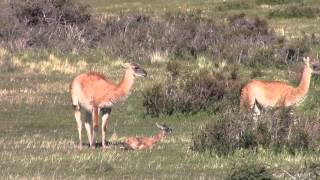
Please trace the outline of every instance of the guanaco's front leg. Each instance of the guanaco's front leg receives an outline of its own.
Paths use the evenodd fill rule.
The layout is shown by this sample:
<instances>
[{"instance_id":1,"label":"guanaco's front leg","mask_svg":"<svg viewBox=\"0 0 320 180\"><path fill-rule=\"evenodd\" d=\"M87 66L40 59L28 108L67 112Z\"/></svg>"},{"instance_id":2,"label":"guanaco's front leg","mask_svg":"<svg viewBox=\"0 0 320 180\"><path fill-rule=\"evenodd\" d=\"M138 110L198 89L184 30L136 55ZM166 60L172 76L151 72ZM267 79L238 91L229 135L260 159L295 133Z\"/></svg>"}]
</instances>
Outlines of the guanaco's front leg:
<instances>
[{"instance_id":1,"label":"guanaco's front leg","mask_svg":"<svg viewBox=\"0 0 320 180\"><path fill-rule=\"evenodd\" d=\"M101 125L102 133L102 146L103 148L107 148L106 141L106 131L108 124L108 118L109 114L104 114L102 117L102 127Z\"/></svg>"},{"instance_id":2,"label":"guanaco's front leg","mask_svg":"<svg viewBox=\"0 0 320 180\"><path fill-rule=\"evenodd\" d=\"M75 109L75 118L77 123L77 127L79 138L79 146L78 146L81 151L82 147L82 126L81 115L80 108L78 107L76 108Z\"/></svg>"},{"instance_id":3,"label":"guanaco's front leg","mask_svg":"<svg viewBox=\"0 0 320 180\"><path fill-rule=\"evenodd\" d=\"M87 132L87 135L90 147L92 147L93 143L92 145L92 130L93 132L92 125L92 116L91 112L87 111L86 112L86 120L84 124Z\"/></svg>"},{"instance_id":4,"label":"guanaco's front leg","mask_svg":"<svg viewBox=\"0 0 320 180\"><path fill-rule=\"evenodd\" d=\"M101 109L102 119L102 123L101 127L102 133L102 146L103 148L107 148L106 139L106 131L108 127L108 119L111 112L111 108L103 108Z\"/></svg>"}]
</instances>

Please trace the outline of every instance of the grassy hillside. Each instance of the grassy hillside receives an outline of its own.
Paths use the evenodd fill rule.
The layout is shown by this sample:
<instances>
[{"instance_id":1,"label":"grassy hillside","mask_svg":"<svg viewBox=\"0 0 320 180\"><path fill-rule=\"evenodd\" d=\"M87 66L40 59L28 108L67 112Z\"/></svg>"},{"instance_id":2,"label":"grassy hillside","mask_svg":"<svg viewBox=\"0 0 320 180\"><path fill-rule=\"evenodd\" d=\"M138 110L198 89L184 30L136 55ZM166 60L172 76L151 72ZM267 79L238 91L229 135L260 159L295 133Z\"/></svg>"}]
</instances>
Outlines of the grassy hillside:
<instances>
[{"instance_id":1,"label":"grassy hillside","mask_svg":"<svg viewBox=\"0 0 320 180\"><path fill-rule=\"evenodd\" d=\"M270 17L269 14L274 11L281 9L284 10L289 7L293 6L297 9L302 6L317 8L320 8L320 2L316 0L294 0L290 1L286 0L248 0L244 1L230 0L225 1L219 0L214 0L210 1L204 0L187 0L159 1L161 0L150 1L146 0L142 1L128 1L122 0L118 1L110 0L102 1L104 0L90 0L81 2L88 4L92 7L93 12L106 15L130 12L138 12L149 13L159 15L167 13L180 11L184 12L197 11L201 11L203 15L212 18L224 18L229 15L243 13L253 16L258 16L267 18L272 26L280 33L284 32L285 36L301 36L303 32L320 34L319 29L316 27L319 22L319 18L291 17L293 18L277 17ZM289 9L287 13L291 13Z\"/></svg>"},{"instance_id":2,"label":"grassy hillside","mask_svg":"<svg viewBox=\"0 0 320 180\"><path fill-rule=\"evenodd\" d=\"M174 58L174 56L159 57L159 61L138 61L148 72L147 78L137 78L133 90L126 100L114 106L110 117L107 138L113 136L115 140L130 136L152 136L158 132L155 122L164 123L174 130L152 150L140 151L124 151L115 145L106 150L99 148L92 150L87 146L81 151L77 149L78 137L75 121L68 91L69 83L73 77L82 72L97 71L104 73L107 77L116 82L120 82L123 72L121 64L133 59L106 54L103 50L90 47L89 51L73 50L60 51L56 49L34 48L12 51L0 48L0 160L0 174L3 179L87 179L91 178L104 179L234 179L242 177L260 177L280 179L305 178L318 178L320 162L318 139L311 142L318 148L312 150L305 150L293 152L281 151L260 147L256 149L238 149L233 153L221 156L213 151L196 151L192 149L195 137L208 123L217 122L229 112L238 111L238 84L229 92L215 104L204 110L193 112L175 112L170 115L164 113L154 117L145 113L147 109L143 105L147 91L156 84L168 82L168 62L178 62L182 78L196 75L204 69L217 76L214 82L220 82L219 87L234 87L224 82L239 82L239 86L252 78L282 80L294 86L298 83L301 62L294 61L284 64L278 56L268 64L255 64L255 59L267 59L280 52L276 51L256 53L251 59L253 64L248 63L238 64L227 59L214 59L201 55L193 59ZM117 16L121 14L139 13L148 15L154 19L159 19L169 13L202 11L199 16L224 22L232 14L246 13L250 17L258 16L266 19L278 36L289 40L303 37L305 32L309 39L306 45L309 51L306 55L317 56L320 31L318 27L320 15L316 8L314 17L271 17L270 13L275 10L300 5L300 0L289 1L283 0L284 4L276 4L271 0L226 1L183 0L159 1L90 0L85 2L93 7L89 10L96 19L103 19L103 16ZM293 110L295 117L307 118L318 122L320 89L320 77L315 75L311 81L310 92L302 105ZM320 8L320 2L316 0L304 0L303 7ZM229 81L229 73L235 69L235 81ZM83 128L83 141L87 143L87 138ZM97 142L101 142L101 136L99 131ZM300 41L293 41L295 45L300 45ZM278 43L271 49L278 49ZM62 46L66 41L59 41ZM257 55L266 53L263 57ZM268 112L272 116L274 111ZM179 83L186 82L180 79Z\"/></svg>"}]
</instances>

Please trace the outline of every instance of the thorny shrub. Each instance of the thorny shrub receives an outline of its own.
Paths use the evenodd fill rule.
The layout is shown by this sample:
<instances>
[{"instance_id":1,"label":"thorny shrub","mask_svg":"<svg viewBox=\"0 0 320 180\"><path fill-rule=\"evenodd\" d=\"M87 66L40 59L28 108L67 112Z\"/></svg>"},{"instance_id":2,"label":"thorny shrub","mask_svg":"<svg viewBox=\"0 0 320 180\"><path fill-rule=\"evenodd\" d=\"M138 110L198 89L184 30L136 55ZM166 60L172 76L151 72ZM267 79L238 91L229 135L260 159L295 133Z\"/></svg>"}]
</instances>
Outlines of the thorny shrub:
<instances>
[{"instance_id":1,"label":"thorny shrub","mask_svg":"<svg viewBox=\"0 0 320 180\"><path fill-rule=\"evenodd\" d=\"M21 50L32 47L53 48L57 48L61 50L67 50L78 49L85 46L88 46L87 41L92 39L91 34L94 33L94 29L89 29L91 21L91 16L88 12L87 7L74 2L70 0L37 0L33 1L29 0L9 0L6 6L2 7L2 11L0 13L0 24L4 26L0 26L0 46L14 51Z\"/></svg>"},{"instance_id":2,"label":"thorny shrub","mask_svg":"<svg viewBox=\"0 0 320 180\"><path fill-rule=\"evenodd\" d=\"M191 73L186 73L180 72L179 67L176 62L169 62L167 66L167 79L162 83L157 84L144 92L144 96L143 105L146 109L146 114L153 116L158 116L161 114L166 114L170 115L175 112L186 113L192 113L204 110L218 111L223 105L220 103L232 101L230 97L237 94L233 92L238 92L241 86L241 80L240 82L237 68L223 67L215 71L215 68L211 69L201 69L198 71Z\"/></svg>"},{"instance_id":3,"label":"thorny shrub","mask_svg":"<svg viewBox=\"0 0 320 180\"><path fill-rule=\"evenodd\" d=\"M302 152L306 150L316 151L320 149L318 144L320 136L317 132L320 127L317 117L297 116L292 115L288 109L281 109L279 110L273 110L273 113L265 113L259 117L258 121L255 123L251 115L234 112L229 111L220 115L213 121L209 123L204 127L203 127L198 134L194 135L192 149L199 151L207 151L221 155L227 155L239 149L247 149L256 150L260 147L265 148L271 148L276 152L287 151L291 153Z\"/></svg>"},{"instance_id":4,"label":"thorny shrub","mask_svg":"<svg viewBox=\"0 0 320 180\"><path fill-rule=\"evenodd\" d=\"M235 167L233 167L231 173L224 179L229 180L233 180L248 179L252 180L257 179L269 180L276 179L273 175L272 169L271 171L270 168L266 167L266 165L255 163L248 164L246 163L240 163L242 164Z\"/></svg>"}]
</instances>

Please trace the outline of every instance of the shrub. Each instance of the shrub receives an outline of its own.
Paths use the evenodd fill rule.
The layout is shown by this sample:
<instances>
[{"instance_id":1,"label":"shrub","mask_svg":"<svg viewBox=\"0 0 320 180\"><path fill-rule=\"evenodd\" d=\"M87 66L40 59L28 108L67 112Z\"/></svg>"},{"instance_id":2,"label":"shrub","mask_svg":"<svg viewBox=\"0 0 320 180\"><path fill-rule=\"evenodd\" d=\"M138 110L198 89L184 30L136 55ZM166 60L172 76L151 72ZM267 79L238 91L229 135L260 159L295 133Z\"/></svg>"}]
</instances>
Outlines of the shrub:
<instances>
[{"instance_id":1,"label":"shrub","mask_svg":"<svg viewBox=\"0 0 320 180\"><path fill-rule=\"evenodd\" d=\"M193 137L193 142L192 149L199 151L208 151L213 152L219 155L226 155L234 152L238 148L239 144L239 138L242 131L241 127L242 123L235 119L239 118L231 113L221 114L218 118L217 116L217 121L214 123L208 123L201 131L201 132ZM231 115L226 118L226 114Z\"/></svg>"},{"instance_id":2,"label":"shrub","mask_svg":"<svg viewBox=\"0 0 320 180\"><path fill-rule=\"evenodd\" d=\"M248 164L244 163L239 166L233 168L231 173L230 174L226 179L229 180L239 180L243 179L254 180L259 179L268 180L277 179L272 175L272 171L268 169L265 165L261 164L254 164L256 163Z\"/></svg>"},{"instance_id":3,"label":"shrub","mask_svg":"<svg viewBox=\"0 0 320 180\"><path fill-rule=\"evenodd\" d=\"M205 151L214 152L219 155L227 155L239 149L248 149L255 150L259 147L270 148L276 152L287 151L294 154L294 153L308 150L311 151L318 150L319 134L314 133L315 129L319 130L319 126L315 127L312 123L318 121L312 117L294 117L290 115L289 110L285 109L283 110L277 110L273 113L266 113L259 117L258 123L253 123L252 116L235 113L229 111L216 117L214 121L209 123L199 131L201 132L196 135L194 135L192 149L199 151Z\"/></svg>"},{"instance_id":4,"label":"shrub","mask_svg":"<svg viewBox=\"0 0 320 180\"><path fill-rule=\"evenodd\" d=\"M121 14L117 16L110 16L100 21L95 21L88 11L88 7L77 3L71 0L48 0L24 1L12 0L3 9L0 13L0 37L0 46L14 50L22 50L28 48L43 48L56 49L62 51L84 52L90 48L99 48L104 50L106 54L136 61L149 61L152 54L156 52L160 54L165 54L174 59L197 59L200 55L215 60L225 59L229 62L244 62L250 59L252 55L251 50L260 49L264 47L268 47L277 42L277 38L275 34L264 20L260 18L251 18L242 14L230 17L227 22L204 18L201 11L192 11L188 13L176 12L178 13L168 13L163 16L155 18L151 16L143 14Z\"/></svg>"},{"instance_id":5,"label":"shrub","mask_svg":"<svg viewBox=\"0 0 320 180\"><path fill-rule=\"evenodd\" d=\"M5 9L0 14L1 20L0 24L9 25L0 28L0 42L1 46L14 51L21 50L32 47L55 48L62 50L67 50L78 49L84 46L88 46L87 42L92 40L88 34L92 34L93 30L88 28L90 20L90 15L87 10L87 7L74 2L70 0L38 0L34 1L26 0L25 1L11 0L8 5L1 8Z\"/></svg>"},{"instance_id":6,"label":"shrub","mask_svg":"<svg viewBox=\"0 0 320 180\"><path fill-rule=\"evenodd\" d=\"M226 100L228 96L231 96L235 94L234 92L238 92L241 85L238 78L238 73L236 69L228 71L226 66L218 71L203 69L197 72L189 74L177 71L178 68L176 64L169 63L167 67L168 71L167 79L163 82L145 91L144 96L143 105L146 109L146 113L153 116L157 116L161 114L171 114L175 112L188 113L192 113L204 110L213 110L219 108L219 103L222 103L222 100Z\"/></svg>"},{"instance_id":7,"label":"shrub","mask_svg":"<svg viewBox=\"0 0 320 180\"><path fill-rule=\"evenodd\" d=\"M286 59L288 62L293 61L297 61L306 54L308 54L309 53L311 49L310 48L312 41L308 36L304 36L300 38L296 38L292 40L285 45L283 50L285 51L286 55Z\"/></svg>"},{"instance_id":8,"label":"shrub","mask_svg":"<svg viewBox=\"0 0 320 180\"><path fill-rule=\"evenodd\" d=\"M13 8L14 14L20 22L28 26L35 26L41 24L59 23L62 24L72 24L70 25L87 23L90 19L90 15L87 10L87 7L74 2L70 0L38 0L34 1L26 0L25 1L11 0L9 5Z\"/></svg>"},{"instance_id":9,"label":"shrub","mask_svg":"<svg viewBox=\"0 0 320 180\"><path fill-rule=\"evenodd\" d=\"M312 163L304 163L299 169L293 168L288 171L288 173L286 173L284 177L294 178L299 179L319 179L320 164L318 163L310 162Z\"/></svg>"}]
</instances>

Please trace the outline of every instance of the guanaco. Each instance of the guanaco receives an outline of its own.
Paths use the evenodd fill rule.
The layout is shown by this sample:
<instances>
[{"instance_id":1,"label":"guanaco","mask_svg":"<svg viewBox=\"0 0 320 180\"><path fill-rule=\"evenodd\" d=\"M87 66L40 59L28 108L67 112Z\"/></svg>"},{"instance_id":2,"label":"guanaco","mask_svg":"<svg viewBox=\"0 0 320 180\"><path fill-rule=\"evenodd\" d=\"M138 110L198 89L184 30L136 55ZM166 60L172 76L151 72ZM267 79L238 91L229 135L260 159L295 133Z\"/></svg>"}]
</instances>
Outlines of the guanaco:
<instances>
[{"instance_id":1,"label":"guanaco","mask_svg":"<svg viewBox=\"0 0 320 180\"><path fill-rule=\"evenodd\" d=\"M128 137L125 142L121 143L121 148L125 149L126 150L136 150L151 149L159 142L160 142L162 138L166 136L167 134L172 132L173 130L165 125L161 125L157 123L156 122L156 126L160 129L160 132L153 137Z\"/></svg>"},{"instance_id":2,"label":"guanaco","mask_svg":"<svg viewBox=\"0 0 320 180\"><path fill-rule=\"evenodd\" d=\"M270 107L288 107L295 106L302 102L305 98L308 92L310 84L310 81L312 73L319 74L319 64L311 64L309 56L308 58L303 58L304 66L302 73L301 79L299 84L297 87L293 87L283 82L279 81L271 81L257 80L253 80L245 85L241 90L240 103L240 111L243 111L245 109L250 109L254 111L255 115L260 115L260 110L258 105L263 108Z\"/></svg>"},{"instance_id":3,"label":"guanaco","mask_svg":"<svg viewBox=\"0 0 320 180\"><path fill-rule=\"evenodd\" d=\"M114 104L124 98L128 95L134 83L135 77L140 76L145 78L147 74L145 70L137 64L133 63L124 63L125 72L121 81L118 85L109 80L101 73L93 72L81 74L75 77L72 81L70 85L70 90L72 105L74 108L74 113L77 124L77 126L79 137L79 149L82 149L82 138L81 134L82 130L82 124L80 108L84 108L86 112L86 120L84 124L86 129L90 147L95 148L96 140L96 135L99 123L98 121L100 113L102 117L101 130L102 128L102 147L105 148L107 147L106 140L106 131L108 124L108 118L111 112L111 109Z\"/></svg>"}]
</instances>

